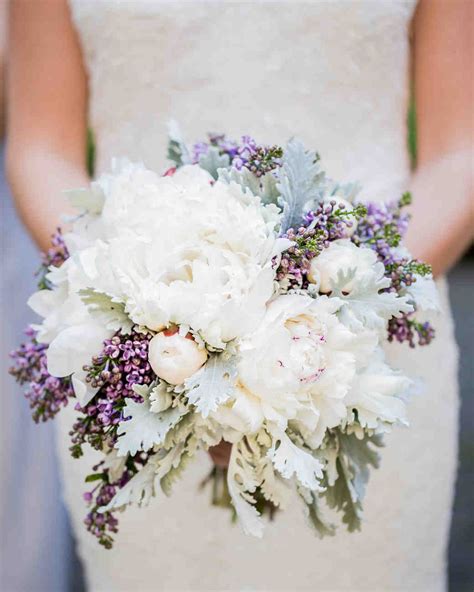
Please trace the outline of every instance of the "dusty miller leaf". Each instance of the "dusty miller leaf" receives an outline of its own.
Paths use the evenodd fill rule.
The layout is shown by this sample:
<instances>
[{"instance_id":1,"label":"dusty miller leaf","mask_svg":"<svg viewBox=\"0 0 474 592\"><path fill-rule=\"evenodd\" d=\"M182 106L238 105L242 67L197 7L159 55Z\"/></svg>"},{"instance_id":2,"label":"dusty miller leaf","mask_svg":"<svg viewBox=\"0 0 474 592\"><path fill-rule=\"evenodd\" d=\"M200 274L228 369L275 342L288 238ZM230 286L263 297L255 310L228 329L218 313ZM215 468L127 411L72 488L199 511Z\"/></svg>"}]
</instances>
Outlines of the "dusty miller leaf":
<instances>
[{"instance_id":1,"label":"dusty miller leaf","mask_svg":"<svg viewBox=\"0 0 474 592\"><path fill-rule=\"evenodd\" d=\"M355 435L338 434L339 452L336 462L337 478L333 486L328 486L325 495L329 507L342 512L343 516L343 521L348 527L349 532L360 530L362 511L362 504L369 475L369 467L378 468L379 457L377 452L370 447L383 445L380 436L367 437L360 441Z\"/></svg>"},{"instance_id":2,"label":"dusty miller leaf","mask_svg":"<svg viewBox=\"0 0 474 592\"><path fill-rule=\"evenodd\" d=\"M334 536L335 532L335 525L326 522L323 517L320 509L317 495L310 491L310 490L298 487L297 490L300 497L305 504L307 517L310 524L314 529L317 536L321 539L327 536Z\"/></svg>"},{"instance_id":3,"label":"dusty miller leaf","mask_svg":"<svg viewBox=\"0 0 474 592\"><path fill-rule=\"evenodd\" d=\"M344 306L339 313L340 320L353 330L365 328L381 331L385 330L388 320L393 317L398 317L402 313L412 312L413 308L407 296L400 296L396 293L380 291L388 287L390 280L382 275L378 278L376 273L359 282L355 282L354 287L348 295L344 293L344 288L355 276L357 270L351 269L345 274L340 270L336 280L332 280L332 295L339 297L344 301Z\"/></svg>"},{"instance_id":4,"label":"dusty miller leaf","mask_svg":"<svg viewBox=\"0 0 474 592\"><path fill-rule=\"evenodd\" d=\"M272 433L274 437L273 446L268 452L268 456L272 461L277 471L286 479L291 479L294 475L301 485L313 491L321 491L320 481L323 476L323 465L319 460L313 457L311 453L300 448L292 442L285 432L280 431Z\"/></svg>"},{"instance_id":5,"label":"dusty miller leaf","mask_svg":"<svg viewBox=\"0 0 474 592\"><path fill-rule=\"evenodd\" d=\"M101 214L105 200L105 196L103 191L98 185L93 183L90 188L80 188L68 190L64 192L67 199L73 207L79 210L86 211L91 214Z\"/></svg>"},{"instance_id":6,"label":"dusty miller leaf","mask_svg":"<svg viewBox=\"0 0 474 592\"><path fill-rule=\"evenodd\" d=\"M219 175L218 171L222 168L226 168L230 166L230 157L226 154L220 154L218 148L214 146L210 146L207 153L201 155L198 163L201 168L205 170L217 181Z\"/></svg>"},{"instance_id":7,"label":"dusty miller leaf","mask_svg":"<svg viewBox=\"0 0 474 592\"><path fill-rule=\"evenodd\" d=\"M279 192L277 189L277 181L275 176L270 171L259 178L246 168L244 167L239 170L232 168L223 168L219 169L219 180L228 184L234 182L240 185L243 191L249 189L253 195L259 196L263 204L278 203Z\"/></svg>"},{"instance_id":8,"label":"dusty miller leaf","mask_svg":"<svg viewBox=\"0 0 474 592\"><path fill-rule=\"evenodd\" d=\"M181 131L176 121L172 120L168 124L168 134L169 138L168 147L167 158L175 163L179 167L191 163L191 158L187 147L182 137Z\"/></svg>"},{"instance_id":9,"label":"dusty miller leaf","mask_svg":"<svg viewBox=\"0 0 474 592\"><path fill-rule=\"evenodd\" d=\"M172 489L174 485L180 478L182 474L192 459L192 455L186 450L180 457L178 462L172 465L168 472L162 477L160 481L160 485L162 490L167 496L171 495Z\"/></svg>"},{"instance_id":10,"label":"dusty miller leaf","mask_svg":"<svg viewBox=\"0 0 474 592\"><path fill-rule=\"evenodd\" d=\"M108 505L99 510L101 513L126 506L133 503L138 505L147 506L150 500L155 494L155 483L157 468L156 459L152 456L145 466L123 487L119 489Z\"/></svg>"},{"instance_id":11,"label":"dusty miller leaf","mask_svg":"<svg viewBox=\"0 0 474 592\"><path fill-rule=\"evenodd\" d=\"M280 193L279 204L283 209L282 231L286 232L289 228L298 228L301 224L303 215L315 204L323 199L324 175L318 163L318 157L316 153L305 149L301 141L294 139L287 144L284 154L282 166L279 170L277 188Z\"/></svg>"},{"instance_id":12,"label":"dusty miller leaf","mask_svg":"<svg viewBox=\"0 0 474 592\"><path fill-rule=\"evenodd\" d=\"M125 304L116 300L111 296L105 293L97 291L90 288L79 290L79 295L82 301L87 307L91 315L98 320L108 329L115 331L119 330L124 334L129 334L133 328L133 323L125 312Z\"/></svg>"},{"instance_id":13,"label":"dusty miller leaf","mask_svg":"<svg viewBox=\"0 0 474 592\"><path fill-rule=\"evenodd\" d=\"M240 524L245 534L249 534L261 538L263 534L264 525L260 515L255 506L255 500L252 495L259 483L255 469L255 465L252 461L252 455L243 440L233 444L227 475L228 490Z\"/></svg>"},{"instance_id":14,"label":"dusty miller leaf","mask_svg":"<svg viewBox=\"0 0 474 592\"><path fill-rule=\"evenodd\" d=\"M197 372L185 381L185 387L189 403L194 404L197 410L203 417L207 417L213 411L217 410L218 406L230 398L234 390L237 378L236 357L228 358L222 354L215 354L209 358L208 362Z\"/></svg>"},{"instance_id":15,"label":"dusty miller leaf","mask_svg":"<svg viewBox=\"0 0 474 592\"><path fill-rule=\"evenodd\" d=\"M135 455L138 451L148 451L154 446L162 443L169 430L178 422L182 415L182 411L178 408L172 408L160 413L153 413L150 409L150 404L147 397L143 403L137 403L131 399L127 401L126 405L123 411L123 416L129 419L120 423L117 430L119 437L115 447L118 451L119 456L123 456L127 454Z\"/></svg>"}]
</instances>

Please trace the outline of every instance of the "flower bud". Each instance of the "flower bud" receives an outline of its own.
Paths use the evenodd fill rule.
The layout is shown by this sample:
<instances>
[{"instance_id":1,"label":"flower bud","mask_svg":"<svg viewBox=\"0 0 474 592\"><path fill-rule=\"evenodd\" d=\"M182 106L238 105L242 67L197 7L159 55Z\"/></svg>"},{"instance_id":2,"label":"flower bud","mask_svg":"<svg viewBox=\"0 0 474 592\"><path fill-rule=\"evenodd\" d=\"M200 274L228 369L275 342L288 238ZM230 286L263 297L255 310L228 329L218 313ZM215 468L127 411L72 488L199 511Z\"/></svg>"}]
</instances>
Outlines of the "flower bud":
<instances>
[{"instance_id":1,"label":"flower bud","mask_svg":"<svg viewBox=\"0 0 474 592\"><path fill-rule=\"evenodd\" d=\"M158 377L173 385L181 384L198 370L207 361L207 353L204 348L200 348L192 338L178 334L177 332L173 334L162 332L154 336L149 343L149 347L148 360L153 370Z\"/></svg>"},{"instance_id":2,"label":"flower bud","mask_svg":"<svg viewBox=\"0 0 474 592\"><path fill-rule=\"evenodd\" d=\"M358 247L346 239L339 239L331 243L329 247L324 249L320 255L312 259L308 275L309 282L316 284L320 293L330 293L332 289L332 281L337 282L340 273L345 274L353 273L347 280L343 286L338 286L345 292L350 293L357 283L363 282L363 278L368 277L368 274L375 273L374 266L377 260L375 254L371 249Z\"/></svg>"}]
</instances>

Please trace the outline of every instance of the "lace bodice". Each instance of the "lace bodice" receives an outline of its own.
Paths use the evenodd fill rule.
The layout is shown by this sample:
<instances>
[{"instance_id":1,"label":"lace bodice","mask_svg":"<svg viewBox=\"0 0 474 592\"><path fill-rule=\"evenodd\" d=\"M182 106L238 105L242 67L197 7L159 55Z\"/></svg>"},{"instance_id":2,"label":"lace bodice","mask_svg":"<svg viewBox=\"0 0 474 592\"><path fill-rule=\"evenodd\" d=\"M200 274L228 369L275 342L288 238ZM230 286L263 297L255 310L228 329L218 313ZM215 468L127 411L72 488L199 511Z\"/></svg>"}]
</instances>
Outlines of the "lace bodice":
<instances>
[{"instance_id":1,"label":"lace bodice","mask_svg":"<svg viewBox=\"0 0 474 592\"><path fill-rule=\"evenodd\" d=\"M407 85L409 52L407 31L415 3L411 0L339 0L269 2L118 0L71 0L73 19L80 33L90 80L90 120L97 142L98 171L106 169L114 155L143 160L150 167L161 171L166 164L166 123L171 117L179 121L189 141L200 139L209 131L224 131L236 137L247 132L266 143L283 142L294 134L319 151L329 174L341 180L356 180L364 184L366 196L375 199L395 198L406 186L409 168L406 146Z\"/></svg>"}]
</instances>

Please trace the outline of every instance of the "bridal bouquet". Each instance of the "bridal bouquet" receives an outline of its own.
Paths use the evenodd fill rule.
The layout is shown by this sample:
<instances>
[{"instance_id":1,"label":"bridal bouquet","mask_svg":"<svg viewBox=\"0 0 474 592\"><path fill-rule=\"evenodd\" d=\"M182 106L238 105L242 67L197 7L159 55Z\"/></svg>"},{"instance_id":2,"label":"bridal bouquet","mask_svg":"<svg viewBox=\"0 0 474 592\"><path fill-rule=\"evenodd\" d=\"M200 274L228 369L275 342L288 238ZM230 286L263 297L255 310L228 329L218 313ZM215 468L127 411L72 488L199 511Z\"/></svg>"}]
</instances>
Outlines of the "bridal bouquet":
<instances>
[{"instance_id":1,"label":"bridal bouquet","mask_svg":"<svg viewBox=\"0 0 474 592\"><path fill-rule=\"evenodd\" d=\"M40 270L39 289L28 303L44 320L27 331L29 341L12 354L17 365L10 372L23 384L36 422L53 418L71 399L78 416L70 432L72 457L81 457L85 444L101 452L101 460L86 479L90 489L83 495L90 508L84 523L106 548L111 546L118 525L116 513L130 504L146 505L160 488L166 494L199 450L206 450L224 440L232 445L228 470L213 470L214 503L230 502L245 533L262 536L265 512L285 508L296 493L318 535L332 534L335 528L323 515L339 511L350 532L360 527L363 496L370 468L378 465L377 447L394 424L407 424L405 403L412 382L385 361L382 345L395 339L411 346L429 344L435 332L419 315L437 305L429 266L415 260L399 243L408 223L409 194L389 205L359 201L355 186L333 183L321 169L318 156L293 139L285 147L257 145L249 136L236 143L218 135L188 148L171 125L169 156L177 165L161 176L139 164L121 161L87 188L68 192L79 213L65 237L58 232Z\"/></svg>"}]
</instances>

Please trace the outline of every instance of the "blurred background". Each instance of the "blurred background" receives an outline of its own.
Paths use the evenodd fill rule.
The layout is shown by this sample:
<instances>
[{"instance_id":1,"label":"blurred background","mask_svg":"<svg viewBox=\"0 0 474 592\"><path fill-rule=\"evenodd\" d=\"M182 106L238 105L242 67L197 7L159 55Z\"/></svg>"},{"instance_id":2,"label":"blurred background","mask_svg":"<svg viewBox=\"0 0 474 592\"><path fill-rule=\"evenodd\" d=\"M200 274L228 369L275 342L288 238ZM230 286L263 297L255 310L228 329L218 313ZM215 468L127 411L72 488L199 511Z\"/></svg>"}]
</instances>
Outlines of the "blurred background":
<instances>
[{"instance_id":1,"label":"blurred background","mask_svg":"<svg viewBox=\"0 0 474 592\"><path fill-rule=\"evenodd\" d=\"M70 528L62 501L53 442L53 425L36 425L32 422L27 404L20 389L8 374L8 353L17 346L22 337L22 331L33 318L25 303L35 288L34 274L39 262L38 253L16 214L4 174L5 111L8 107L5 103L6 35L6 0L0 0L0 218L1 254L0 281L1 336L0 367L2 446L0 450L0 472L2 479L0 498L0 592L81 592L84 588L80 565L76 556ZM451 592L472 592L474 588L474 514L471 509L474 496L474 395L473 389L474 327L473 287L474 283L474 252L472 248L449 275L450 293L456 324L456 334L460 350L460 377L462 402L459 450L459 468L449 549L449 583ZM407 142L414 163L416 159L415 105L407 115ZM93 163L93 145L91 141L88 158Z\"/></svg>"}]
</instances>

